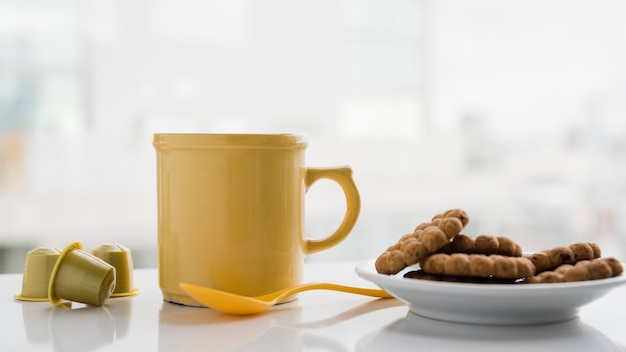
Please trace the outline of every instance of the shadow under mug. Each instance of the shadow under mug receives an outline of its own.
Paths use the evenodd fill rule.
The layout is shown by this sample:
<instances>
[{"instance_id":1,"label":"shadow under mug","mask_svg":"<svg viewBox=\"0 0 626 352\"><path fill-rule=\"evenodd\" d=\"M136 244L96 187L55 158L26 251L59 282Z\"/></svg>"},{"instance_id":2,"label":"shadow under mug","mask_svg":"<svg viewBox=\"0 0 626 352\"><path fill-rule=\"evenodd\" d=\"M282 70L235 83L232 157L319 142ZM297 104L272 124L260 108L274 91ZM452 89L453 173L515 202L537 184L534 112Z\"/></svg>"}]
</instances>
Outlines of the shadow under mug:
<instances>
[{"instance_id":1,"label":"shadow under mug","mask_svg":"<svg viewBox=\"0 0 626 352\"><path fill-rule=\"evenodd\" d=\"M158 240L159 285L165 300L186 305L202 306L179 288L179 283L184 282L250 296L261 295L300 283L304 256L328 249L343 241L354 227L360 211L360 197L349 166L314 168L305 166L305 151L308 144L307 136L294 134L155 134L153 140L157 156ZM338 183L345 195L346 211L342 222L334 233L320 239L307 238L304 233L304 198L309 187L319 179L328 179Z\"/></svg>"}]
</instances>

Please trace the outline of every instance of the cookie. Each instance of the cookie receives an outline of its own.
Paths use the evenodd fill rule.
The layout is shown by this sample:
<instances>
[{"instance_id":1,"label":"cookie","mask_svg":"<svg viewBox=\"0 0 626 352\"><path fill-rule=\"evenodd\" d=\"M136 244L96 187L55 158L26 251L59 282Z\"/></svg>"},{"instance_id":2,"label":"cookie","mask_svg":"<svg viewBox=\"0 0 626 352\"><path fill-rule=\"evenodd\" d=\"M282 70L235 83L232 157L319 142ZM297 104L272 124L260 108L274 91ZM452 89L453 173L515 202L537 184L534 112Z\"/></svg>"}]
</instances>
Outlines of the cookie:
<instances>
[{"instance_id":1,"label":"cookie","mask_svg":"<svg viewBox=\"0 0 626 352\"><path fill-rule=\"evenodd\" d=\"M459 234L452 239L450 243L441 249L440 252L449 254L454 253L479 254L497 254L507 256L522 257L522 247L510 238L502 236L480 235L475 238L464 234Z\"/></svg>"},{"instance_id":2,"label":"cookie","mask_svg":"<svg viewBox=\"0 0 626 352\"><path fill-rule=\"evenodd\" d=\"M423 223L417 226L413 233L407 234L401 237L397 243L391 246L376 259L375 266L377 272L382 274L393 275L410 265L416 264L431 254L439 250L444 246L448 244L453 237L459 234L469 221L469 217L466 212L460 209L452 209L440 214L434 216L430 223Z\"/></svg>"},{"instance_id":3,"label":"cookie","mask_svg":"<svg viewBox=\"0 0 626 352\"><path fill-rule=\"evenodd\" d=\"M450 254L438 253L430 256L425 259L420 264L423 271L430 274L477 277L486 278L488 277L500 279L517 279L529 277L534 274L535 269L532 263L528 258L520 257L512 257L493 254L489 255L477 254L454 253Z\"/></svg>"},{"instance_id":4,"label":"cookie","mask_svg":"<svg viewBox=\"0 0 626 352\"><path fill-rule=\"evenodd\" d=\"M535 275L545 271L552 271L563 264L574 264L579 261L586 260L596 259L601 257L601 251L599 246L594 243L588 243L575 243L569 246L563 247L558 247L525 256L526 258L530 259L536 269Z\"/></svg>"},{"instance_id":5,"label":"cookie","mask_svg":"<svg viewBox=\"0 0 626 352\"><path fill-rule=\"evenodd\" d=\"M551 271L544 271L527 279L526 282L531 283L545 283L574 282L603 279L614 277L623 273L623 266L618 260L613 257L599 258L588 260L581 260L573 264L563 264Z\"/></svg>"}]
</instances>

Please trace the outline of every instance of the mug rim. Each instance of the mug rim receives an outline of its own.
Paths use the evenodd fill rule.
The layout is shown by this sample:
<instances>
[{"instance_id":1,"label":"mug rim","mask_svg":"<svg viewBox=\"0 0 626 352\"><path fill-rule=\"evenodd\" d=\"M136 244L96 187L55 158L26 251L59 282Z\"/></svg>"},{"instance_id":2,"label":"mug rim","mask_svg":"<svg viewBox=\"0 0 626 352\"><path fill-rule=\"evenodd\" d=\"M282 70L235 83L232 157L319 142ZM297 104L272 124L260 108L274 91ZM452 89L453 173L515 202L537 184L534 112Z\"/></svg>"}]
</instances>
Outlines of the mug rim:
<instances>
[{"instance_id":1,"label":"mug rim","mask_svg":"<svg viewBox=\"0 0 626 352\"><path fill-rule=\"evenodd\" d=\"M249 148L305 148L308 144L308 139L305 134L295 133L153 133L153 146L158 149L163 148Z\"/></svg>"}]
</instances>

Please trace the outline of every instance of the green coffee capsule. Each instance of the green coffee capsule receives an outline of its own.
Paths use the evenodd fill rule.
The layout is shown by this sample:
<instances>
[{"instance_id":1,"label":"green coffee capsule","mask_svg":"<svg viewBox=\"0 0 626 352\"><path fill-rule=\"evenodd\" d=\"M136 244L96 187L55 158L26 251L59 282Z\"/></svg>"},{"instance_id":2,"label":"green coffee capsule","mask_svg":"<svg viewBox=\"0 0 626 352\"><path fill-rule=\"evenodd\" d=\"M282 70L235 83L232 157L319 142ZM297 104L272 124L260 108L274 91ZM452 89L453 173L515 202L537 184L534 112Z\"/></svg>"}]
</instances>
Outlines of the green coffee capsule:
<instances>
[{"instance_id":1,"label":"green coffee capsule","mask_svg":"<svg viewBox=\"0 0 626 352\"><path fill-rule=\"evenodd\" d=\"M111 297L116 285L116 276L114 267L93 255L82 250L82 245L78 242L74 242L66 246L56 263L52 272L48 288L48 295L50 302L56 305L60 304L63 299L97 306L103 305L106 300Z\"/></svg>"},{"instance_id":2,"label":"green coffee capsule","mask_svg":"<svg viewBox=\"0 0 626 352\"><path fill-rule=\"evenodd\" d=\"M114 267L116 271L116 287L111 297L119 297L135 295L139 293L138 289L133 287L133 263L130 249L127 248L119 244L103 244L91 250L91 253Z\"/></svg>"},{"instance_id":3,"label":"green coffee capsule","mask_svg":"<svg viewBox=\"0 0 626 352\"><path fill-rule=\"evenodd\" d=\"M20 294L14 296L14 299L26 301L48 301L48 287L52 271L57 261L61 254L60 250L56 248L40 247L27 252L24 268L22 284L22 290Z\"/></svg>"}]
</instances>

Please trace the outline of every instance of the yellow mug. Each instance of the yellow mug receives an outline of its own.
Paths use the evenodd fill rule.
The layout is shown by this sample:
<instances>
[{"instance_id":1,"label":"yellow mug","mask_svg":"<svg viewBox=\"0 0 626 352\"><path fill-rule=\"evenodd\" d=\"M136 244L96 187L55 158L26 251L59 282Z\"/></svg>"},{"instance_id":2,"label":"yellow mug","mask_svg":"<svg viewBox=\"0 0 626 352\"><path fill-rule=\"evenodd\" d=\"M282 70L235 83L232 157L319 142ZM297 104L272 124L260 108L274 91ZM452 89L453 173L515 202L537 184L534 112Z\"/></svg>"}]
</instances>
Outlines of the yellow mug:
<instances>
[{"instance_id":1,"label":"yellow mug","mask_svg":"<svg viewBox=\"0 0 626 352\"><path fill-rule=\"evenodd\" d=\"M346 238L356 223L360 210L360 197L349 166L326 168L305 167L305 151L308 144L306 135L290 134L155 134L153 141L157 156L158 242L159 285L165 300L186 305L202 306L179 287L179 283L184 282L250 296L261 295L300 283L304 256L333 247ZM342 222L335 232L324 238L316 239L307 238L304 232L304 196L313 183L323 178L337 182L344 191L346 202L346 211Z\"/></svg>"}]
</instances>

